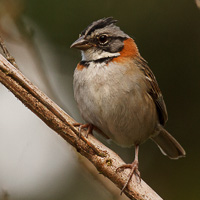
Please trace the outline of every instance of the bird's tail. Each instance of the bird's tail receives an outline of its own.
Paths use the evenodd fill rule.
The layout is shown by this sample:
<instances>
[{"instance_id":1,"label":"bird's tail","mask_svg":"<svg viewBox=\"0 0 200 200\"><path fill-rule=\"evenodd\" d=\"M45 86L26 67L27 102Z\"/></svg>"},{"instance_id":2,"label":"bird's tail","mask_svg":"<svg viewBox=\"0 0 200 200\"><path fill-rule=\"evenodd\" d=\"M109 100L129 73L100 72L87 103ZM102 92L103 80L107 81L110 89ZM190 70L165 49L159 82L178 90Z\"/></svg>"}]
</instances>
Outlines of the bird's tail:
<instances>
[{"instance_id":1,"label":"bird's tail","mask_svg":"<svg viewBox=\"0 0 200 200\"><path fill-rule=\"evenodd\" d=\"M154 137L152 137L152 139L158 146L161 150L162 153L172 159L177 159L186 155L185 150L183 148L173 136L169 133L162 127L160 125L159 130L159 134Z\"/></svg>"}]
</instances>

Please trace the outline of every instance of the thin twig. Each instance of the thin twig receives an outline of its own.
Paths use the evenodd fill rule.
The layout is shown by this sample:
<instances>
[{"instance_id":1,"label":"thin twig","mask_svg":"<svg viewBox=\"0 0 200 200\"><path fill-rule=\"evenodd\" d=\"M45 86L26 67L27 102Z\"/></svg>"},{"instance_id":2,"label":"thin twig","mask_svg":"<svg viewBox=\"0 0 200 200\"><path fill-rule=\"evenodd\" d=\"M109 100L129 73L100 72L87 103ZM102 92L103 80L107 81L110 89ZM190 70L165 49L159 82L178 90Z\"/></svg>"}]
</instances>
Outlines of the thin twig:
<instances>
[{"instance_id":1,"label":"thin twig","mask_svg":"<svg viewBox=\"0 0 200 200\"><path fill-rule=\"evenodd\" d=\"M78 156L79 163L81 163L83 165L84 173L87 172L85 173L89 172L88 175L94 177L92 178L100 183L101 184L97 184L97 187L101 186L100 185L111 194L111 199L109 196L109 199L118 200L128 200L129 198L127 196L123 195L119 195L121 191L121 190L114 185L109 179L107 179L99 174L96 169L92 163L88 162L88 160L84 157L80 155L81 156Z\"/></svg>"},{"instance_id":2,"label":"thin twig","mask_svg":"<svg viewBox=\"0 0 200 200\"><path fill-rule=\"evenodd\" d=\"M14 58L15 57L12 57L5 45L3 40L0 35L0 46L3 51L4 55L5 55L7 60L13 65L17 68L19 69Z\"/></svg>"},{"instance_id":3,"label":"thin twig","mask_svg":"<svg viewBox=\"0 0 200 200\"><path fill-rule=\"evenodd\" d=\"M98 140L91 135L86 138L84 137L85 133L79 138L77 129L72 125L76 121L67 114L57 105L42 92L34 85L17 69L10 63L0 54L0 82L6 86L19 100L33 112L42 120L52 129L56 132L75 148L82 155L92 162L99 172L108 178L114 183L121 189L125 183L127 179L127 175L129 174L129 169L119 173L116 173L116 169L124 163L118 155L98 141ZM142 179L140 183L138 183L137 179L133 176L132 180L124 192L130 199L147 200L162 200Z\"/></svg>"}]
</instances>

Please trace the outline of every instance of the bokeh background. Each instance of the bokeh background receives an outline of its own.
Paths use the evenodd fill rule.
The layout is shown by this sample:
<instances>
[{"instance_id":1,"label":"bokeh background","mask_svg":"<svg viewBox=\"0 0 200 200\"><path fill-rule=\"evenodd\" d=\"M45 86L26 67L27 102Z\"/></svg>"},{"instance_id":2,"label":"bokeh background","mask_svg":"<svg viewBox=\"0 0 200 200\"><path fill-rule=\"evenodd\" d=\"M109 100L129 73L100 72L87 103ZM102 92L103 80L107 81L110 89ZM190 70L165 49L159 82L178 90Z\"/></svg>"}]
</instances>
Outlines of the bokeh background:
<instances>
[{"instance_id":1,"label":"bokeh background","mask_svg":"<svg viewBox=\"0 0 200 200\"><path fill-rule=\"evenodd\" d=\"M167 1L153 0L149 1L127 0L94 0L4 0L0 0L0 34L4 39L7 46L11 53L15 58L22 72L66 111L72 115L76 120L81 121L73 96L72 81L74 68L81 58L80 52L69 48L72 42L76 40L80 32L91 22L100 18L111 16L119 20L118 24L124 31L135 39L141 54L148 62L156 77L163 94L168 109L169 119L166 128L183 146L187 153L186 157L176 161L169 159L162 155L154 143L149 140L141 146L139 155L141 176L163 199L178 200L190 199L195 200L200 200L200 133L199 129L200 111L200 9L200 0L186 0ZM18 200L38 200L53 199L64 200L72 199L76 200L93 199L123 199L119 196L114 197L87 172L81 167L76 154L71 147L55 134L16 99L4 86L0 84L0 199ZM134 148L124 149L114 144L103 142L115 151L127 162L131 162L134 157Z\"/></svg>"}]
</instances>

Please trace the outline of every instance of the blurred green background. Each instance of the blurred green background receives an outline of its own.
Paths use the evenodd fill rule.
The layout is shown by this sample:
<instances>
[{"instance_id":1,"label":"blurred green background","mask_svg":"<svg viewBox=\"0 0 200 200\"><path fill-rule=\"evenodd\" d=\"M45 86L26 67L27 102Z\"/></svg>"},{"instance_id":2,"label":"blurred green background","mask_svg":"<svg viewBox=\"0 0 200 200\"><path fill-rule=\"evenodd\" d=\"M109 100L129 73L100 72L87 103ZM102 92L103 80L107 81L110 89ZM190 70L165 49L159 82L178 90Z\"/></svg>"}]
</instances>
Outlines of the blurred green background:
<instances>
[{"instance_id":1,"label":"blurred green background","mask_svg":"<svg viewBox=\"0 0 200 200\"><path fill-rule=\"evenodd\" d=\"M112 16L119 21L117 25L135 40L139 48L141 54L148 62L156 77L163 94L167 107L169 116L169 120L166 126L167 130L180 142L185 149L187 154L185 158L175 161L169 159L162 155L157 147L150 140L141 146L139 155L141 176L163 199L178 200L184 200L188 199L195 200L200 200L200 146L199 142L200 138L199 126L200 112L200 10L194 0L178 0L174 1L170 0L166 1L154 0L149 1L127 0L120 1L118 0L98 0L94 1L90 0L25 0L17 1L5 0L0 2L8 9L0 9L1 13L1 17L9 13L19 29L23 37L29 38L32 42L35 36L36 26L42 33L44 38L50 42L53 49L53 53L57 60L54 64L57 73L63 75L59 78L57 87L62 88L62 92L66 94L67 98L73 99L72 86L73 71L81 58L80 52L69 48L72 43L77 39L79 33L88 25L93 21L105 17ZM69 191L70 198L65 197L57 199L93 199L92 195L86 194L93 191L96 198L101 199L101 191L97 193L93 188L92 184L85 180L83 176L77 177ZM134 149L123 149L113 144L108 144L127 162L131 162L134 157ZM71 113L78 120L77 108L66 105L62 101L63 108ZM49 75L48 80L55 91L55 85ZM45 73L50 73L47 65L44 69ZM65 84L68 84L68 89L65 90ZM78 174L84 173L81 169ZM77 194L76 189L81 193ZM70 81L66 83L66 78ZM31 73L29 77L31 80Z\"/></svg>"}]
</instances>

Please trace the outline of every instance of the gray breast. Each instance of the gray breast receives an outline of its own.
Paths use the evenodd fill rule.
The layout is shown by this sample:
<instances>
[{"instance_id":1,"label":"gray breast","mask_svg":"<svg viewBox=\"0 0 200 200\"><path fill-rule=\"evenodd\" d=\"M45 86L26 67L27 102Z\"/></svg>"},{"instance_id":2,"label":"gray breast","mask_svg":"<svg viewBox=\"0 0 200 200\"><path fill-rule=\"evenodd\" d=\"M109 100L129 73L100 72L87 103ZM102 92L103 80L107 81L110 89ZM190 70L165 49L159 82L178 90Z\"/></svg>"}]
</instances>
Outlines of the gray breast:
<instances>
[{"instance_id":1,"label":"gray breast","mask_svg":"<svg viewBox=\"0 0 200 200\"><path fill-rule=\"evenodd\" d=\"M147 93L143 75L137 67L133 70L129 71L124 67L115 64L111 64L104 66L100 63L95 65L91 65L81 71L75 70L74 77L74 95L83 119L87 122L93 124L99 128L107 135L117 143L123 146L130 146L134 144L143 142L145 140L152 134L157 123L157 115L154 103L151 98Z\"/></svg>"}]
</instances>

